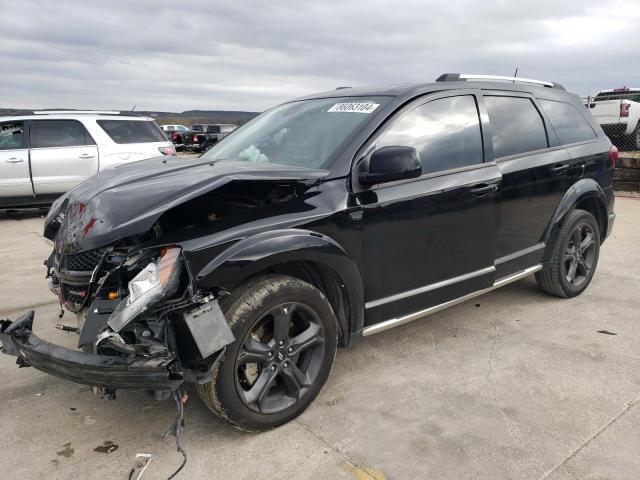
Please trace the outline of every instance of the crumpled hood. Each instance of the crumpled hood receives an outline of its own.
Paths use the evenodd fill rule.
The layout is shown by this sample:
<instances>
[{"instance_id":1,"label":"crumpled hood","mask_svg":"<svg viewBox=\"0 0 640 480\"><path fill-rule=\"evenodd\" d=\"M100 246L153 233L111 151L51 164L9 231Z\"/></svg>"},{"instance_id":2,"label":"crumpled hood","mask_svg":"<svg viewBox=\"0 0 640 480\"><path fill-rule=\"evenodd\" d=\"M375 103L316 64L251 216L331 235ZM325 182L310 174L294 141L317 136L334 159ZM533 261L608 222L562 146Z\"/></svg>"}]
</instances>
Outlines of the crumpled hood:
<instances>
[{"instance_id":1,"label":"crumpled hood","mask_svg":"<svg viewBox=\"0 0 640 480\"><path fill-rule=\"evenodd\" d=\"M309 183L328 174L327 170L315 170L274 164L254 163L239 161L216 161L165 156L121 165L98 173L54 202L45 221L45 237L55 241L55 248L59 253L66 254L93 249L108 245L117 240L148 231L165 211L235 180L281 181L292 180Z\"/></svg>"}]
</instances>

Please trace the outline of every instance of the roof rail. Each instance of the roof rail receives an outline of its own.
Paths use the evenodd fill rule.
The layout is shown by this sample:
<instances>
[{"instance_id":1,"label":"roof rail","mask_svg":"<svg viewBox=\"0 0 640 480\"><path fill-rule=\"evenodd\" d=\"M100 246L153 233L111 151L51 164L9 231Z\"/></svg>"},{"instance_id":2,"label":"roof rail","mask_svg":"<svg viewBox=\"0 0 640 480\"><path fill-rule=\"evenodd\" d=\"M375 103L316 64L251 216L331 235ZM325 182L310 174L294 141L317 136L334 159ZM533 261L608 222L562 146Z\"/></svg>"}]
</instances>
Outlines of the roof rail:
<instances>
[{"instance_id":1,"label":"roof rail","mask_svg":"<svg viewBox=\"0 0 640 480\"><path fill-rule=\"evenodd\" d=\"M43 110L39 111L33 111L33 114L39 115L60 114L94 114L115 115L119 115L122 113L119 111L114 111L92 110Z\"/></svg>"},{"instance_id":2,"label":"roof rail","mask_svg":"<svg viewBox=\"0 0 640 480\"><path fill-rule=\"evenodd\" d=\"M558 83L531 79L519 77L514 77L491 75L471 74L449 73L445 73L436 79L437 82L441 82L465 80L481 80L498 81L526 83L538 85L550 88L557 88L562 90L566 90L562 85Z\"/></svg>"}]
</instances>

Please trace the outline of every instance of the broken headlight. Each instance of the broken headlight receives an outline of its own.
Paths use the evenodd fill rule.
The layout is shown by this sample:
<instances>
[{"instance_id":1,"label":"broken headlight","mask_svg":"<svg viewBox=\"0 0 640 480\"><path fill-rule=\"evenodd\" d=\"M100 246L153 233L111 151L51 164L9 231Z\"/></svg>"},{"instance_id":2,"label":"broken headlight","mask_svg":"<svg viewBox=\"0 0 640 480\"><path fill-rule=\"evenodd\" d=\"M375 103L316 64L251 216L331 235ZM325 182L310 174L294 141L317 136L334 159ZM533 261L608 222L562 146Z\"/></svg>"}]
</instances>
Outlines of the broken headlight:
<instances>
[{"instance_id":1,"label":"broken headlight","mask_svg":"<svg viewBox=\"0 0 640 480\"><path fill-rule=\"evenodd\" d=\"M118 332L132 320L145 311L148 306L175 293L179 285L182 263L180 257L180 248L172 247L162 250L159 258L142 269L128 284L129 296L119 304L106 322L113 331Z\"/></svg>"}]
</instances>

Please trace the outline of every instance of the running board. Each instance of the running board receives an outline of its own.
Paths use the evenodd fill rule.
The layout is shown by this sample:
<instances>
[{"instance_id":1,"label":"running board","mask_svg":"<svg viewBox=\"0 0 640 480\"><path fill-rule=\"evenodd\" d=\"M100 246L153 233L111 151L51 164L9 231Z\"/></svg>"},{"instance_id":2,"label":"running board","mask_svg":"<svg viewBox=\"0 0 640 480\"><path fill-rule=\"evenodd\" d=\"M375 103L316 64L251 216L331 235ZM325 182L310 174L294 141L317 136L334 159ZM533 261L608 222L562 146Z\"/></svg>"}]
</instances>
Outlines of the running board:
<instances>
[{"instance_id":1,"label":"running board","mask_svg":"<svg viewBox=\"0 0 640 480\"><path fill-rule=\"evenodd\" d=\"M494 282L493 286L473 292L464 296L412 313L405 316L384 321L364 328L362 335L369 336L410 322L461 303L521 279L542 269L542 263L516 273L502 278Z\"/></svg>"}]
</instances>

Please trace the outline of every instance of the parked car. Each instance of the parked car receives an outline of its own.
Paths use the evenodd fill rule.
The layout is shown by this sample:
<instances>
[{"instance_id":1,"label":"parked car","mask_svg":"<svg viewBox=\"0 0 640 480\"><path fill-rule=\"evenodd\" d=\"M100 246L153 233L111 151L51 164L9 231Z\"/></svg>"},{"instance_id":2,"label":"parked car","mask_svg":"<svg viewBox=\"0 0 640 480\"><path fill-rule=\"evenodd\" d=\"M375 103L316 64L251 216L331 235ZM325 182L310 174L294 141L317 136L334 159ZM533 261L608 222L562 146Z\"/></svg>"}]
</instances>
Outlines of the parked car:
<instances>
[{"instance_id":1,"label":"parked car","mask_svg":"<svg viewBox=\"0 0 640 480\"><path fill-rule=\"evenodd\" d=\"M542 290L559 297L575 297L585 290L595 274L601 243L610 235L615 218L612 180L617 151L577 97L555 83L517 78L445 74L435 83L340 89L288 102L264 113L193 162L185 163L176 158L152 159L104 171L56 201L45 220L45 236L56 243L47 264L51 285L65 308L78 314L79 346L92 351L90 355L51 344L33 334L34 311L1 323L3 352L18 356L18 364L92 386L108 396L120 388L152 389L160 399L186 381L194 382L205 404L221 418L246 431L269 429L295 418L314 400L328 377L338 346L348 347L358 340L431 314L533 274Z\"/></svg>"},{"instance_id":2,"label":"parked car","mask_svg":"<svg viewBox=\"0 0 640 480\"><path fill-rule=\"evenodd\" d=\"M588 105L592 114L607 135L613 139L620 147L633 150L640 150L640 88L632 88L624 87L620 88L600 91L591 100Z\"/></svg>"},{"instance_id":3,"label":"parked car","mask_svg":"<svg viewBox=\"0 0 640 480\"><path fill-rule=\"evenodd\" d=\"M24 116L0 117L0 208L48 205L57 197L78 185L101 170L121 164L163 155L175 155L175 149L150 118L126 115L108 111L44 111Z\"/></svg>"},{"instance_id":4,"label":"parked car","mask_svg":"<svg viewBox=\"0 0 640 480\"><path fill-rule=\"evenodd\" d=\"M239 127L237 125L231 124L192 124L192 132L185 135L185 149L200 152L205 152Z\"/></svg>"},{"instance_id":5,"label":"parked car","mask_svg":"<svg viewBox=\"0 0 640 480\"><path fill-rule=\"evenodd\" d=\"M162 125L161 128L174 145L176 148L176 150L180 150L184 149L184 135L187 133L191 133L191 131L187 126L183 125Z\"/></svg>"}]
</instances>

